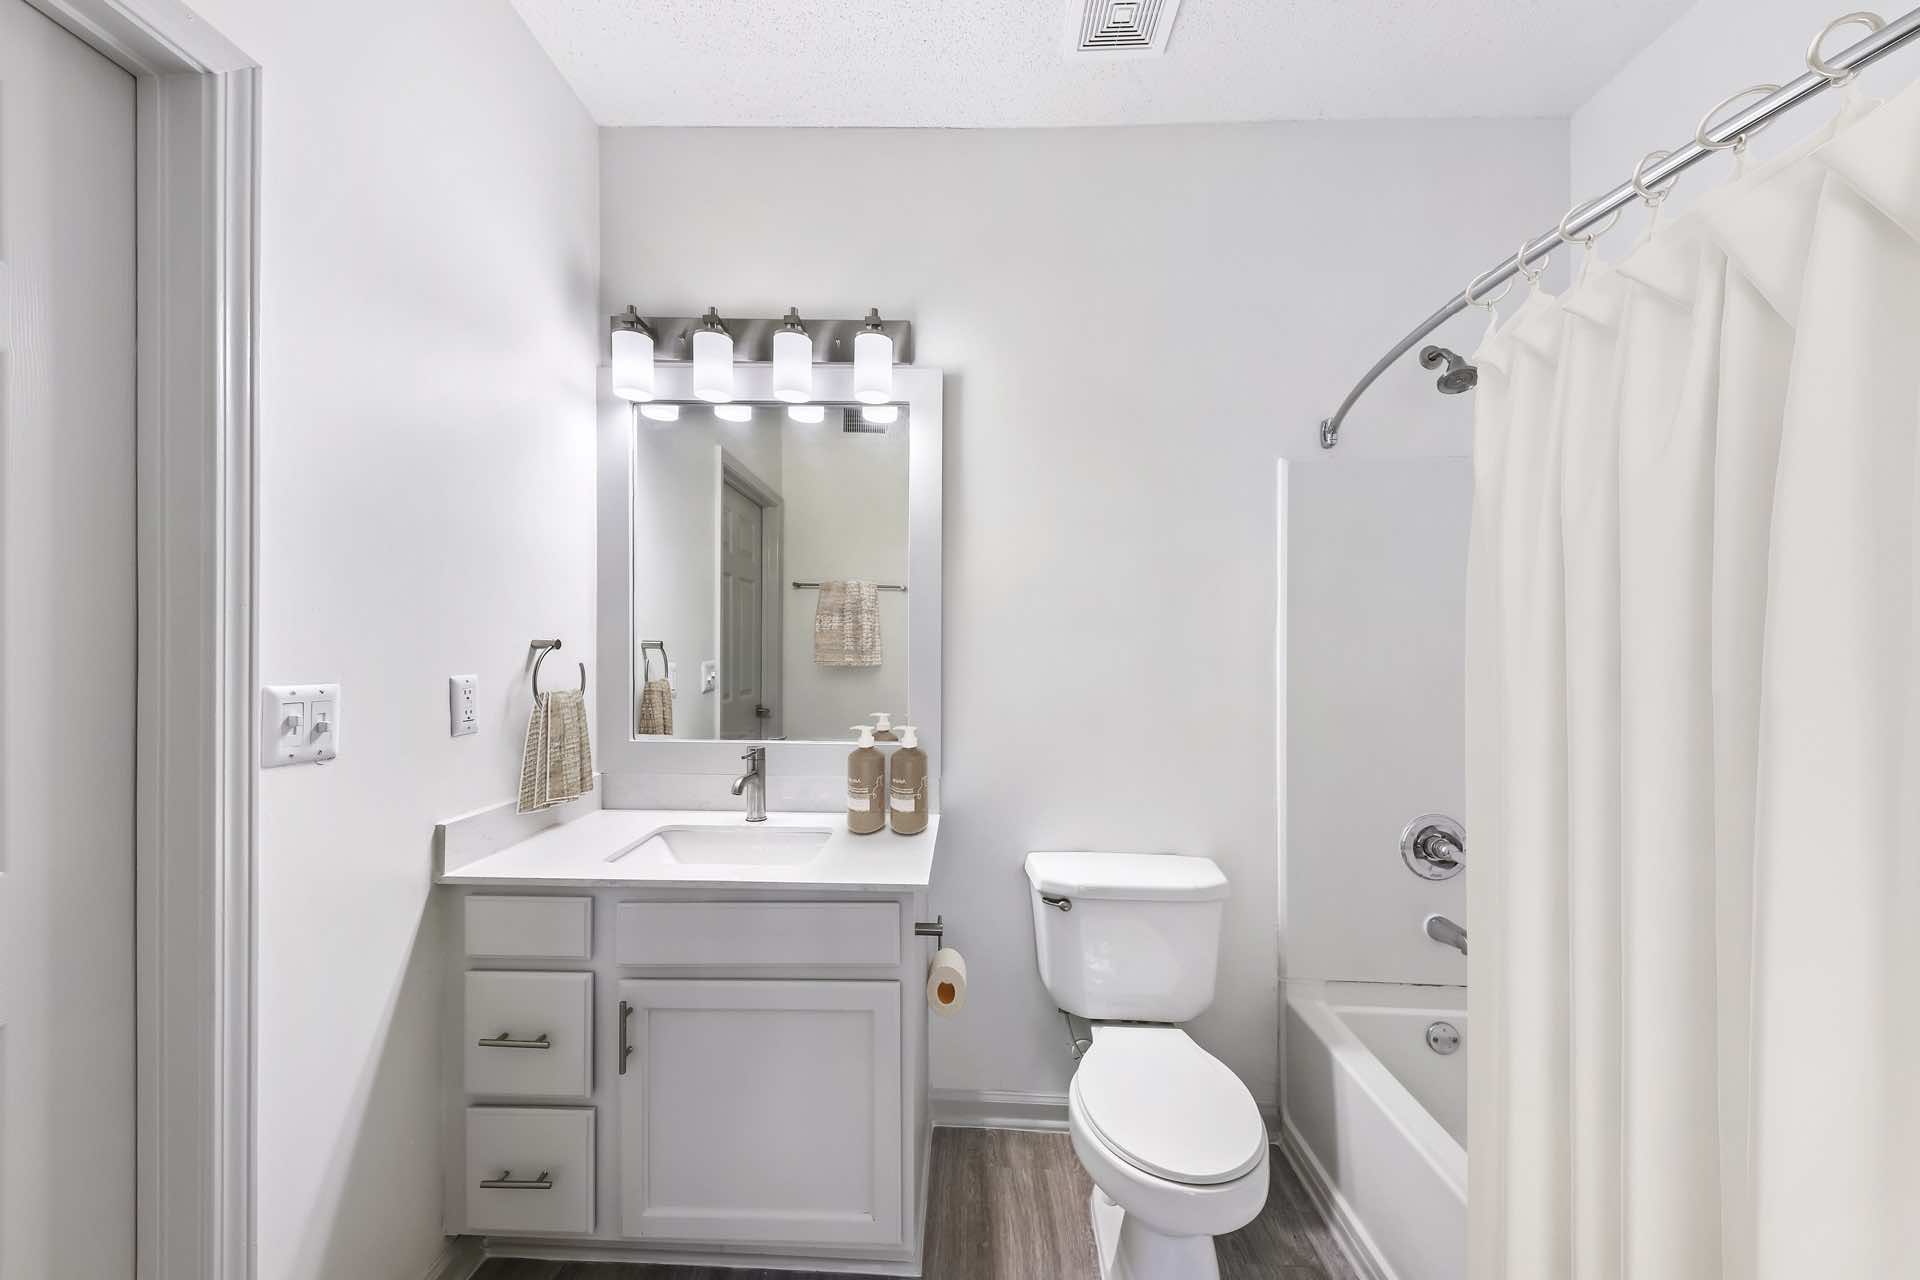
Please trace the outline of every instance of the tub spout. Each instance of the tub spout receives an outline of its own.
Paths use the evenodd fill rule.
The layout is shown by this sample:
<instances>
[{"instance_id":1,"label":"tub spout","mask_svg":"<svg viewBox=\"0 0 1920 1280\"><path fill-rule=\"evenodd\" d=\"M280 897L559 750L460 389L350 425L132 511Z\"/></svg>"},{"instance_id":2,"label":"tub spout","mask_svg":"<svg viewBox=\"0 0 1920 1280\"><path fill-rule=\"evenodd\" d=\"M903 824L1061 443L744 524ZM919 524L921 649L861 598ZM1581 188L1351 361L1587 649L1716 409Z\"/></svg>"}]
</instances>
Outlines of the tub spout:
<instances>
[{"instance_id":1,"label":"tub spout","mask_svg":"<svg viewBox=\"0 0 1920 1280\"><path fill-rule=\"evenodd\" d=\"M1466 929L1449 918L1438 914L1430 914L1424 920L1424 931L1430 938L1456 949L1463 955L1468 954L1468 935Z\"/></svg>"}]
</instances>

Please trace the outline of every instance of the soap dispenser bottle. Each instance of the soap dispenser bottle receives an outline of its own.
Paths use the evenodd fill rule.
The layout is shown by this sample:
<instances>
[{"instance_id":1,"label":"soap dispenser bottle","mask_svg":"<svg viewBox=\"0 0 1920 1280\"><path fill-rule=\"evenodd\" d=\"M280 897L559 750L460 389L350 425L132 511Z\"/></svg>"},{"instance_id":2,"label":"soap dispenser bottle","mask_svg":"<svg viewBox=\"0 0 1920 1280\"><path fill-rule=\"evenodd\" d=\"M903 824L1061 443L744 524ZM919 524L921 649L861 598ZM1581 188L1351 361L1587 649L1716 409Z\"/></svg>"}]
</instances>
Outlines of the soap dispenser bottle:
<instances>
[{"instance_id":1,"label":"soap dispenser bottle","mask_svg":"<svg viewBox=\"0 0 1920 1280\"><path fill-rule=\"evenodd\" d=\"M874 736L876 742L893 742L898 740L898 736L891 722L890 713L884 711L873 713L875 719Z\"/></svg>"},{"instance_id":2,"label":"soap dispenser bottle","mask_svg":"<svg viewBox=\"0 0 1920 1280\"><path fill-rule=\"evenodd\" d=\"M901 725L898 730L902 745L893 752L890 763L888 817L894 834L909 835L922 833L928 825L928 770L926 753L918 745L915 726Z\"/></svg>"},{"instance_id":3,"label":"soap dispenser bottle","mask_svg":"<svg viewBox=\"0 0 1920 1280\"><path fill-rule=\"evenodd\" d=\"M848 827L852 834L870 834L878 831L887 823L884 808L887 776L885 756L874 746L873 725L851 726L860 735L857 747L849 754L847 779Z\"/></svg>"}]
</instances>

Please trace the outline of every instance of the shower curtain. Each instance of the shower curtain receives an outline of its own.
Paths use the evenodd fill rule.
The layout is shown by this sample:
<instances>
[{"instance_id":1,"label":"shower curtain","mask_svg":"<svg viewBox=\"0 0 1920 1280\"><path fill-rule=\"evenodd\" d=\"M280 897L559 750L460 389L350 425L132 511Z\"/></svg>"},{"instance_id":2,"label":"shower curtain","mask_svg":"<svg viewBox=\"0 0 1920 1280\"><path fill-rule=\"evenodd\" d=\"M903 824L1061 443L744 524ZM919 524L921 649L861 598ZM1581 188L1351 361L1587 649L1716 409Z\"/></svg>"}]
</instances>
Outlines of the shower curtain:
<instances>
[{"instance_id":1,"label":"shower curtain","mask_svg":"<svg viewBox=\"0 0 1920 1280\"><path fill-rule=\"evenodd\" d=\"M1471 1274L1476 1280L1861 1280L1920 1276L1920 449L1920 87L1881 106L1850 98L1833 123L1785 157L1733 179L1557 299L1535 290L1478 353L1468 688L1469 925L1472 933Z\"/></svg>"}]
</instances>

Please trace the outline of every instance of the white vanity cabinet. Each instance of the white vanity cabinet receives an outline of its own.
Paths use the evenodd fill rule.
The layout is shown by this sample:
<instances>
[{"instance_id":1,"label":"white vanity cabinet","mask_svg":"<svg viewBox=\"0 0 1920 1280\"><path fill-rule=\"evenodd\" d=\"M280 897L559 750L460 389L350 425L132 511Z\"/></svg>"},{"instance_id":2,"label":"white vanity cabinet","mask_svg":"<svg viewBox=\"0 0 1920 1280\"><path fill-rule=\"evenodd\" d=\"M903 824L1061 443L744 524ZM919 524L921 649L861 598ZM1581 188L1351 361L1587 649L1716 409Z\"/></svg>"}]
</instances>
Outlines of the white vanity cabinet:
<instances>
[{"instance_id":1,"label":"white vanity cabinet","mask_svg":"<svg viewBox=\"0 0 1920 1280\"><path fill-rule=\"evenodd\" d=\"M452 886L455 962L447 1022L451 1045L445 1106L447 1231L484 1237L488 1254L694 1262L918 1273L928 1145L925 967L933 945L913 932L926 907L924 890L730 890L587 885L571 890Z\"/></svg>"},{"instance_id":2,"label":"white vanity cabinet","mask_svg":"<svg viewBox=\"0 0 1920 1280\"><path fill-rule=\"evenodd\" d=\"M898 981L631 979L619 986L629 1054L620 1082L621 1225L633 1237L730 1243L749 1240L794 1243L894 1245L903 1241L901 985Z\"/></svg>"}]
</instances>

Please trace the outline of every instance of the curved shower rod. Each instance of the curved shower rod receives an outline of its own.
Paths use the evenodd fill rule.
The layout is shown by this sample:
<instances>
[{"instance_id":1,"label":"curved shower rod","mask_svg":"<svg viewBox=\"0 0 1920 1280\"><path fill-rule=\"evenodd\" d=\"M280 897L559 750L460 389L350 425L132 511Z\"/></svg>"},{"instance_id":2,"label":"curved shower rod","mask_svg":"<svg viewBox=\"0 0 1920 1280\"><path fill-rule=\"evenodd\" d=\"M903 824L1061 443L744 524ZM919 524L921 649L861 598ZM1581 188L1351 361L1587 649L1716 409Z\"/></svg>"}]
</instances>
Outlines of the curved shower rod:
<instances>
[{"instance_id":1,"label":"curved shower rod","mask_svg":"<svg viewBox=\"0 0 1920 1280\"><path fill-rule=\"evenodd\" d=\"M1657 189L1686 170L1859 71L1920 36L1920 8L1891 21L1837 55L1824 59L1828 74L1811 69L1737 113L1650 165L1645 163L1633 179L1578 207L1558 226L1524 243L1517 253L1475 279L1470 288L1483 299L1490 290L1521 273L1524 264L1543 259L1565 240L1574 240L1642 196L1642 191ZM1320 447L1331 450L1338 444L1340 431L1352 407L1386 370L1447 321L1468 307L1465 291L1423 321L1370 368L1330 417L1320 423ZM1869 15L1850 14L1825 28L1823 36L1842 23Z\"/></svg>"}]
</instances>

